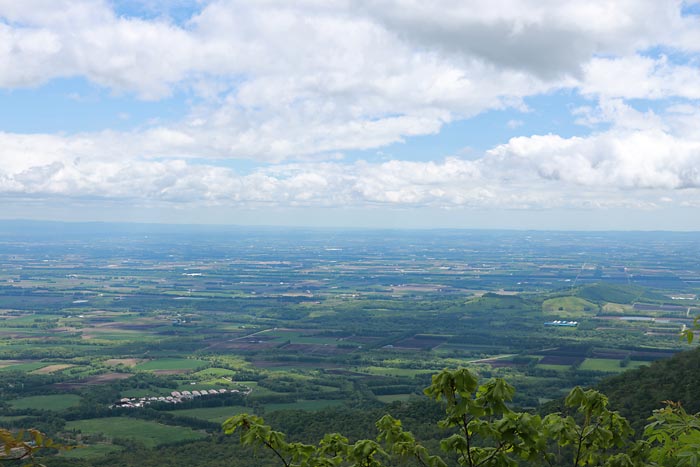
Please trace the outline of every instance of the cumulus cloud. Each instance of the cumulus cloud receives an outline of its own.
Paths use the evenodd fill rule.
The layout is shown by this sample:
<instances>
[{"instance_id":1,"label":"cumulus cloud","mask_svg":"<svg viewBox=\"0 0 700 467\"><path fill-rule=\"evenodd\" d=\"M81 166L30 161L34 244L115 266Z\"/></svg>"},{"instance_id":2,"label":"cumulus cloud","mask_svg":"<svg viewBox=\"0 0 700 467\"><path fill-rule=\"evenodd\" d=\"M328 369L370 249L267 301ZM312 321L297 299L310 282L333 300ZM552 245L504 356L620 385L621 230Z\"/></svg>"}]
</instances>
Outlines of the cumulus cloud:
<instances>
[{"instance_id":1,"label":"cumulus cloud","mask_svg":"<svg viewBox=\"0 0 700 467\"><path fill-rule=\"evenodd\" d=\"M580 86L581 91L586 95L632 99L661 99L671 97L680 97L688 99L700 99L700 69L695 65L672 64L665 55L657 59L635 55L620 58L594 59L587 63L585 67L585 78Z\"/></svg>"},{"instance_id":2,"label":"cumulus cloud","mask_svg":"<svg viewBox=\"0 0 700 467\"><path fill-rule=\"evenodd\" d=\"M564 207L653 206L673 192L679 203L691 201L700 187L700 141L689 141L657 128L635 129L614 127L609 130L584 137L563 138L555 134L515 138L490 150L482 157L470 160L454 157L428 162L391 160L383 162L371 161L279 164L262 166L245 175L214 164L195 164L182 159L153 160L141 159L69 159L76 151L88 149L47 136L44 143L55 151L51 157L42 152L19 163L0 168L0 196L19 195L106 198L125 201L146 200L154 202L244 206L325 206L330 207L397 206L462 207L522 209ZM5 147L14 146L27 153L27 146L4 134L0 141Z\"/></svg>"},{"instance_id":3,"label":"cumulus cloud","mask_svg":"<svg viewBox=\"0 0 700 467\"><path fill-rule=\"evenodd\" d=\"M457 54L468 59L481 59L496 66L517 69L546 78L562 75L578 74L592 55L629 53L652 44L665 34L669 26L677 26L683 22L678 14L677 4L652 0L611 2L602 0L582 2L500 0L479 0L466 3L453 0L442 0L430 3L407 0L386 0L365 3L367 10L390 28L406 39L422 46L429 44L448 53Z\"/></svg>"},{"instance_id":4,"label":"cumulus cloud","mask_svg":"<svg viewBox=\"0 0 700 467\"><path fill-rule=\"evenodd\" d=\"M415 135L436 133L446 122L471 117L488 109L523 108L522 98L563 88L579 88L588 95L659 98L674 95L697 97L697 69L639 56L638 50L669 42L668 31L693 31L691 20L681 16L677 1L574 2L506 0L463 3L450 0L427 3L402 0L371 2L245 2L237 0L218 0L207 3L184 24L175 24L166 16L147 19L118 16L107 1L28 0L21 2L0 1L0 54L0 88L37 86L57 77L81 76L116 92L129 92L145 99L165 99L179 88L194 93L198 100L189 117L168 130L175 146L165 150L195 156L249 158L275 160L339 150L379 147ZM634 84L616 79L624 69Z\"/></svg>"},{"instance_id":5,"label":"cumulus cloud","mask_svg":"<svg viewBox=\"0 0 700 467\"><path fill-rule=\"evenodd\" d=\"M681 14L682 2L651 0L564 2L557 0L496 0L419 2L414 0L261 2L215 0L204 3L188 20L175 23L167 15L144 18L119 15L105 0L0 0L0 89L35 87L59 77L82 77L115 93L128 93L147 100L167 99L180 90L190 98L188 112L177 121L120 132L108 130L79 134L0 134L0 194L151 200L166 203L360 206L364 205L514 207L652 205L661 198L685 202L700 185L699 75L695 55L700 49L698 18ZM443 125L495 109L527 110L525 98L565 89L578 93L591 102L574 110L579 123L593 129L585 136L534 135L512 139L470 160L455 157L431 161L436 155L425 154L422 161L336 161L338 152L378 148L415 136L439 133ZM261 165L249 174L239 174L225 166L222 159L250 159ZM677 100L662 111L636 110L630 99ZM514 129L523 123L513 117L506 125Z\"/></svg>"},{"instance_id":6,"label":"cumulus cloud","mask_svg":"<svg viewBox=\"0 0 700 467\"><path fill-rule=\"evenodd\" d=\"M625 190L686 190L700 188L700 135L689 133L687 129L697 117L698 109L692 106L671 107L670 116L665 118L651 111L640 112L618 100L602 101L598 108L578 109L586 120L595 124L608 123L610 127L607 131L597 132L585 137L564 138L553 134L513 138L507 143L489 150L484 161L495 167L507 166L519 171L536 173L540 178L558 181L596 193L603 187Z\"/></svg>"},{"instance_id":7,"label":"cumulus cloud","mask_svg":"<svg viewBox=\"0 0 700 467\"><path fill-rule=\"evenodd\" d=\"M515 138L507 143L489 151L489 157L493 158L492 165L505 165L531 171L543 179L560 181L594 190L600 187L610 187L626 189L667 189L700 188L700 142L681 141L668 134L657 130L626 132L612 131L585 138L564 138L554 135Z\"/></svg>"}]
</instances>

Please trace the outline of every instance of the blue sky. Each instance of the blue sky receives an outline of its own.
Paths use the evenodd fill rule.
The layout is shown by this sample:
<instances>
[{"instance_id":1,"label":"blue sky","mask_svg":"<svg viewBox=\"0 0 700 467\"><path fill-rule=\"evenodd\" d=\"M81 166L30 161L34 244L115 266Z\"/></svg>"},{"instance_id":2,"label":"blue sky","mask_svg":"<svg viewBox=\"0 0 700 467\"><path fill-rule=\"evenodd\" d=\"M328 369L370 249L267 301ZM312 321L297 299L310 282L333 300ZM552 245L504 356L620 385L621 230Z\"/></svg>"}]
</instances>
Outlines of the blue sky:
<instances>
[{"instance_id":1,"label":"blue sky","mask_svg":"<svg viewBox=\"0 0 700 467\"><path fill-rule=\"evenodd\" d=\"M0 109L0 195L3 218L156 222L414 228L700 229L700 105L700 7L698 2L667 0L588 1L496 0L413 2L407 0L266 2L227 0L193 1L0 0Z\"/></svg>"}]
</instances>

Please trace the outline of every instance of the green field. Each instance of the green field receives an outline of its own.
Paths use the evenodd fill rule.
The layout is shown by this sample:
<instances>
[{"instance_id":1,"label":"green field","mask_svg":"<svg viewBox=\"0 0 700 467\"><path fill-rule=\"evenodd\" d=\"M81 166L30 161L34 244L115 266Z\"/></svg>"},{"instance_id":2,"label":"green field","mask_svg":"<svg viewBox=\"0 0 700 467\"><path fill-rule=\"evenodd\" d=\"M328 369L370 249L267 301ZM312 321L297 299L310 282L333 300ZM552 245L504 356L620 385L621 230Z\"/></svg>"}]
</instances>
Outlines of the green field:
<instances>
[{"instance_id":1,"label":"green field","mask_svg":"<svg viewBox=\"0 0 700 467\"><path fill-rule=\"evenodd\" d=\"M579 369L589 371L617 372L621 372L630 369L637 368L646 364L646 362L630 361L626 367L620 367L620 360L592 358L586 358L579 368Z\"/></svg>"},{"instance_id":2,"label":"green field","mask_svg":"<svg viewBox=\"0 0 700 467\"><path fill-rule=\"evenodd\" d=\"M138 370L146 371L163 370L192 370L200 368L208 364L208 362L202 360L178 358L164 358L162 359L157 359L142 363L134 367Z\"/></svg>"},{"instance_id":3,"label":"green field","mask_svg":"<svg viewBox=\"0 0 700 467\"><path fill-rule=\"evenodd\" d=\"M15 409L21 410L28 409L46 410L57 411L61 411L78 405L80 400L79 396L72 394L57 394L55 395L47 395L26 397L9 401L10 405Z\"/></svg>"},{"instance_id":4,"label":"green field","mask_svg":"<svg viewBox=\"0 0 700 467\"><path fill-rule=\"evenodd\" d=\"M22 234L14 245L0 242L0 286L0 367L0 405L16 418L0 417L0 426L41 428L51 438L89 446L69 453L56 465L157 465L162 452L178 450L184 458L190 447L172 446L142 452L154 456L154 462L120 450L133 439L149 446L204 437L200 427L212 428L212 441L220 434L219 423L239 412L264 414L281 431L293 426L289 439L301 440L320 427L306 421L319 420L337 432L356 428L372 414L388 411L384 404L407 403L401 409L420 410L421 392L441 369L467 367L482 379L503 378L517 388L512 405L534 411L545 400L557 400L575 385L594 387L599 380L644 364L624 357L661 359L689 346L673 335L681 325L691 326L700 304L700 284L683 282L682 277L700 277L700 267L691 255L679 256L678 251L697 251L700 241L696 236L680 237L664 248L663 243L592 235L581 246L579 234L535 234L446 232L382 234L281 232L262 236L234 233L208 238L190 232L159 238L140 235L93 242L26 243ZM169 396L171 392L221 388L245 392L189 400L175 406L155 403L147 408L111 409L121 398ZM624 321L613 315L671 317L671 322ZM551 328L543 323L558 319L580 321L577 328ZM163 465L185 465L184 459L163 457ZM187 465L198 465L194 445ZM36 409L53 410L48 417L37 417ZM96 458L117 448L108 461ZM343 409L301 414L335 406ZM236 466L256 465L236 458ZM213 404L242 404L216 408ZM642 250L629 249L637 241Z\"/></svg>"},{"instance_id":5,"label":"green field","mask_svg":"<svg viewBox=\"0 0 700 467\"><path fill-rule=\"evenodd\" d=\"M542 309L545 314L555 316L562 318L577 318L595 315L598 310L598 305L581 298L572 296L568 296L566 297L559 297L546 300L542 303Z\"/></svg>"},{"instance_id":6,"label":"green field","mask_svg":"<svg viewBox=\"0 0 700 467\"><path fill-rule=\"evenodd\" d=\"M209 368L196 372L191 376L200 377L213 377L217 378L222 377L230 377L235 375L235 371L229 369L221 368L217 368Z\"/></svg>"},{"instance_id":7,"label":"green field","mask_svg":"<svg viewBox=\"0 0 700 467\"><path fill-rule=\"evenodd\" d=\"M29 372L46 367L47 366L52 364L48 362L25 362L27 363L22 363L11 365L1 368L0 367L0 372L12 370L13 371L20 371Z\"/></svg>"},{"instance_id":8,"label":"green field","mask_svg":"<svg viewBox=\"0 0 700 467\"><path fill-rule=\"evenodd\" d=\"M239 385L223 378L218 378L209 380L186 384L178 386L178 390L207 390L212 389L231 388L235 388Z\"/></svg>"},{"instance_id":9,"label":"green field","mask_svg":"<svg viewBox=\"0 0 700 467\"><path fill-rule=\"evenodd\" d=\"M71 430L75 429L87 434L101 433L110 438L124 438L137 440L147 446L152 447L157 445L182 441L200 439L206 437L205 433L182 427L163 425L155 422L123 417L100 418L66 422L66 429Z\"/></svg>"}]
</instances>

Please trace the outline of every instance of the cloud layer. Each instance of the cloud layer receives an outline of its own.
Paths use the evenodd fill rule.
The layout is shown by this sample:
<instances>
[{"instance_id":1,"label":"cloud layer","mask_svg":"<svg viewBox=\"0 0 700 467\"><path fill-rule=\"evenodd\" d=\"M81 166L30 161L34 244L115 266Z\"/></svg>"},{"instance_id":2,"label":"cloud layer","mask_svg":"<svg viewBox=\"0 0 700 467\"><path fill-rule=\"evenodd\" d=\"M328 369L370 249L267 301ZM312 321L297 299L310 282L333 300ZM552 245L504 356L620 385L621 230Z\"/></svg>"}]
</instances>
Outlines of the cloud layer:
<instances>
[{"instance_id":1,"label":"cloud layer","mask_svg":"<svg viewBox=\"0 0 700 467\"><path fill-rule=\"evenodd\" d=\"M351 206L359 205L523 208L621 206L653 207L659 199L690 202L700 187L700 131L697 127L700 93L700 20L683 12L690 2L649 0L566 2L552 0L440 1L387 0L366 2L304 0L299 2L218 0L203 3L187 21L176 23L166 17L144 18L117 15L108 2L97 0L0 0L0 89L37 88L56 78L81 77L111 92L149 100L166 100L181 92L189 97L189 111L178 120L120 132L109 130L77 134L0 134L0 196L89 197L139 202L239 205ZM514 138L470 159L425 154L420 161L387 160L342 161L344 151L379 148L420 135L439 134L444 125L495 109L529 110L523 99L568 89L590 101L590 106L572 109L583 128L581 137L546 134ZM254 160L257 168L240 174L226 166L227 159ZM656 110L639 112L631 100L658 102ZM507 126L518 128L523 122L514 117Z\"/></svg>"}]
</instances>

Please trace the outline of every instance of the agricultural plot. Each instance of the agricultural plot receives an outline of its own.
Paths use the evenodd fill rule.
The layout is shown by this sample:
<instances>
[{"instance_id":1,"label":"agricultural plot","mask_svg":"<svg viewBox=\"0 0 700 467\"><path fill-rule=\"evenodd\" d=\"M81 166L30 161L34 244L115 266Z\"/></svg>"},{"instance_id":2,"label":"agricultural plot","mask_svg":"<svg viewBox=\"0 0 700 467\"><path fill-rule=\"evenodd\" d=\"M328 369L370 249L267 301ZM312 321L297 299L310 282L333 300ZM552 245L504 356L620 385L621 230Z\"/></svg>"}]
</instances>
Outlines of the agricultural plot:
<instances>
[{"instance_id":1,"label":"agricultural plot","mask_svg":"<svg viewBox=\"0 0 700 467\"><path fill-rule=\"evenodd\" d=\"M121 365L129 368L134 367L144 361L143 359L133 358L112 358L104 361L104 364L108 366L117 366Z\"/></svg>"},{"instance_id":2,"label":"agricultural plot","mask_svg":"<svg viewBox=\"0 0 700 467\"><path fill-rule=\"evenodd\" d=\"M55 395L49 395L33 396L16 399L8 401L12 408L19 410L27 409L38 410L61 411L78 405L80 401L80 397L78 395L70 394L65 394L63 395L57 394Z\"/></svg>"},{"instance_id":3,"label":"agricultural plot","mask_svg":"<svg viewBox=\"0 0 700 467\"><path fill-rule=\"evenodd\" d=\"M635 361L631 361L623 362L623 360L617 360L593 358L586 358L579 368L582 370L608 372L621 372L627 369L633 369L645 365L645 362Z\"/></svg>"},{"instance_id":4,"label":"agricultural plot","mask_svg":"<svg viewBox=\"0 0 700 467\"><path fill-rule=\"evenodd\" d=\"M191 375L192 377L203 378L209 378L213 377L215 378L228 377L232 377L237 373L233 370L224 368L218 368L214 367L212 368L208 368L196 372Z\"/></svg>"},{"instance_id":5,"label":"agricultural plot","mask_svg":"<svg viewBox=\"0 0 700 467\"><path fill-rule=\"evenodd\" d=\"M577 365L581 364L584 360L584 356L558 355L546 355L539 360L539 365L547 365L568 366Z\"/></svg>"},{"instance_id":6,"label":"agricultural plot","mask_svg":"<svg viewBox=\"0 0 700 467\"><path fill-rule=\"evenodd\" d=\"M542 306L542 310L545 315L552 316L563 319L570 319L583 318L596 315L598 309L598 305L582 298L570 296L553 298L543 301Z\"/></svg>"},{"instance_id":7,"label":"agricultural plot","mask_svg":"<svg viewBox=\"0 0 700 467\"><path fill-rule=\"evenodd\" d=\"M418 350L430 350L446 342L449 338L449 336L442 336L419 334L414 335L414 336L400 340L392 344L393 348L399 349Z\"/></svg>"},{"instance_id":8,"label":"agricultural plot","mask_svg":"<svg viewBox=\"0 0 700 467\"><path fill-rule=\"evenodd\" d=\"M69 390L89 388L89 387L105 385L121 380L130 378L132 375L128 373L122 373L115 372L111 373L105 373L92 376L85 378L74 380L70 380L58 383L53 386L60 390Z\"/></svg>"},{"instance_id":9,"label":"agricultural plot","mask_svg":"<svg viewBox=\"0 0 700 467\"><path fill-rule=\"evenodd\" d=\"M148 361L135 365L135 369L143 371L170 371L174 373L182 373L198 369L208 365L208 362L202 360L178 358L162 358Z\"/></svg>"},{"instance_id":10,"label":"agricultural plot","mask_svg":"<svg viewBox=\"0 0 700 467\"><path fill-rule=\"evenodd\" d=\"M45 368L49 366L53 366L53 364L46 362L27 361L23 362L8 363L10 364L0 367L0 371L6 370L7 371L14 371L33 372Z\"/></svg>"},{"instance_id":11,"label":"agricultural plot","mask_svg":"<svg viewBox=\"0 0 700 467\"><path fill-rule=\"evenodd\" d=\"M639 286L626 271L643 272L646 281L661 280L675 270L687 277L700 277L700 265L673 255L680 245L700 248L700 240L685 237L669 251L654 243L600 234L534 233L529 234L457 232L354 234L323 232L246 234L233 232L222 235L109 236L82 242L55 240L28 245L20 234L16 244L0 243L0 281L0 306L0 389L14 418L1 418L7 425L30 419L32 409L44 407L59 417L69 410L71 420L66 427L112 438L148 439L147 446L206 436L191 428L219 422L239 411L316 410L353 400L351 411L409 399L429 384L431 375L445 367L469 366L484 377L505 377L517 386L515 405L535 409L541 401L558 398L567 387L595 384L602 376L670 355L684 345L668 333L692 322L700 286L675 281L672 289L650 291ZM186 401L155 413L145 410L136 417L94 418L96 413L113 413L108 406L122 398L169 397L175 392L251 388L248 395ZM65 455L96 460L116 447L100 441ZM542 323L557 319L578 320L578 328L550 329ZM172 414L178 426L164 426L154 421ZM638 241L645 257L630 256L630 245ZM227 407L209 407L215 403L242 403Z\"/></svg>"},{"instance_id":12,"label":"agricultural plot","mask_svg":"<svg viewBox=\"0 0 700 467\"><path fill-rule=\"evenodd\" d=\"M155 422L123 417L110 417L106 418L88 419L68 422L65 427L70 430L77 430L86 434L101 434L111 439L117 438L130 439L140 442L147 446L152 447L163 444L172 443L188 440L194 440L204 438L205 434L188 428L161 424Z\"/></svg>"},{"instance_id":13,"label":"agricultural plot","mask_svg":"<svg viewBox=\"0 0 700 467\"><path fill-rule=\"evenodd\" d=\"M56 373L73 367L76 365L68 364L52 364L47 366L34 370L29 373L34 374L47 374Z\"/></svg>"}]
</instances>

